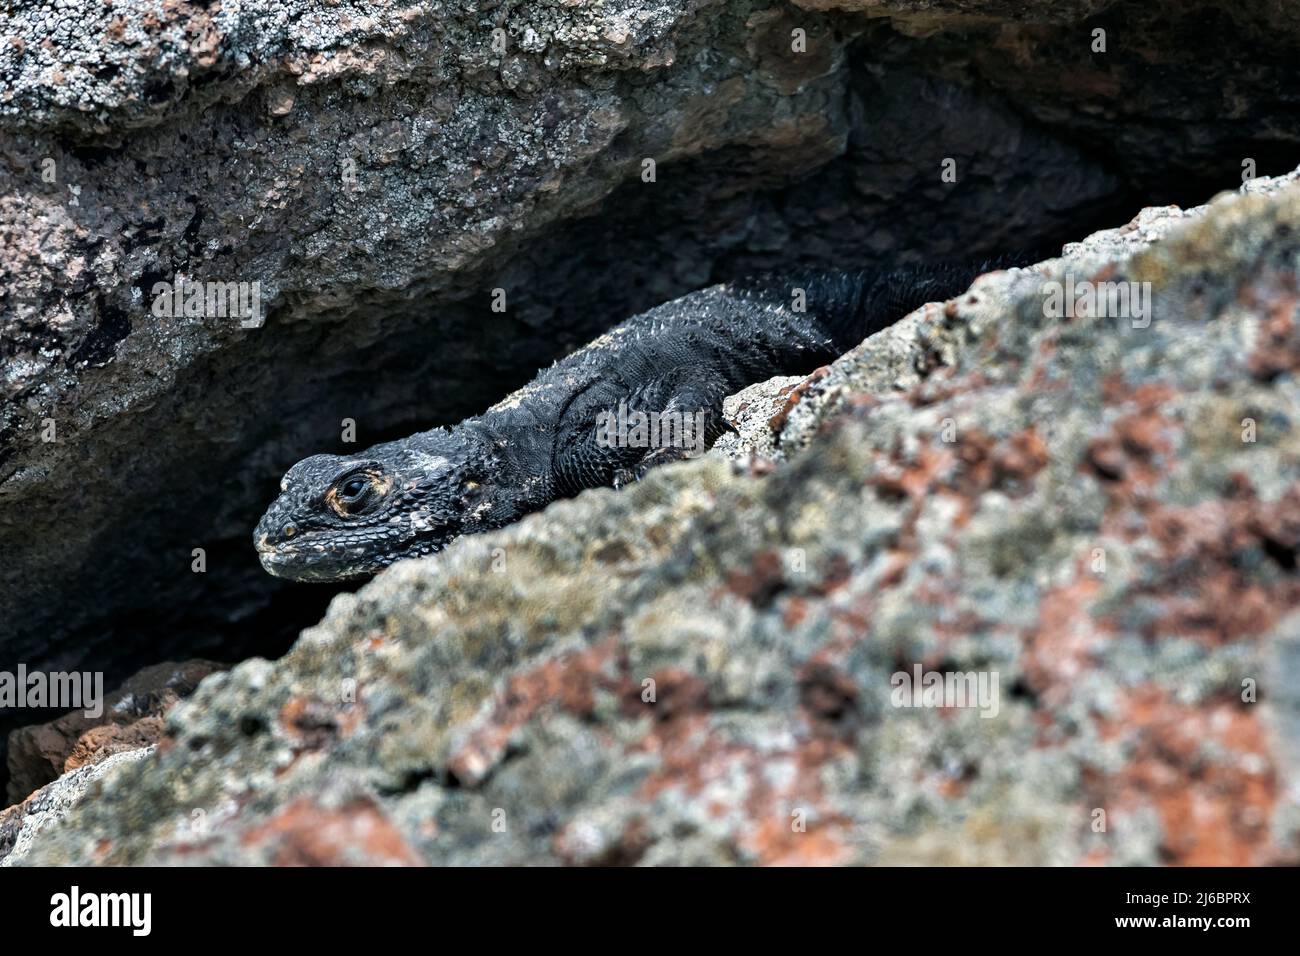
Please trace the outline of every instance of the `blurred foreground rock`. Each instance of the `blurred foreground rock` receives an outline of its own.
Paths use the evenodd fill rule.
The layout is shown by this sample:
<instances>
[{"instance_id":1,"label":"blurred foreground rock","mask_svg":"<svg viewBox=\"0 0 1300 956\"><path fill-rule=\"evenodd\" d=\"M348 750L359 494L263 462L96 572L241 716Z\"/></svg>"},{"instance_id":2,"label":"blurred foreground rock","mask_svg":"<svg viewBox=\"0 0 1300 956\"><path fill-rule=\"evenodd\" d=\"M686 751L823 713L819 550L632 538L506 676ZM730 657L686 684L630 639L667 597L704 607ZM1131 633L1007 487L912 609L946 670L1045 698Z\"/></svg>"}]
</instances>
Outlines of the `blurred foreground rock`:
<instances>
[{"instance_id":1,"label":"blurred foreground rock","mask_svg":"<svg viewBox=\"0 0 1300 956\"><path fill-rule=\"evenodd\" d=\"M67 863L1212 864L1300 863L1295 662L1300 622L1300 328L1300 194L1292 174L1190 212L1158 208L1032 269L990 274L953 302L923 310L796 388L748 403L773 432L755 470L715 456L658 471L625 492L592 491L498 533L462 539L439 558L397 564L354 595L342 595L281 661L251 660L207 680L168 716L168 734L153 753L113 768L15 863ZM1050 282L1150 282L1151 311L1121 317L1049 315ZM898 681L918 671L976 675L992 693L977 706L897 707Z\"/></svg>"}]
</instances>

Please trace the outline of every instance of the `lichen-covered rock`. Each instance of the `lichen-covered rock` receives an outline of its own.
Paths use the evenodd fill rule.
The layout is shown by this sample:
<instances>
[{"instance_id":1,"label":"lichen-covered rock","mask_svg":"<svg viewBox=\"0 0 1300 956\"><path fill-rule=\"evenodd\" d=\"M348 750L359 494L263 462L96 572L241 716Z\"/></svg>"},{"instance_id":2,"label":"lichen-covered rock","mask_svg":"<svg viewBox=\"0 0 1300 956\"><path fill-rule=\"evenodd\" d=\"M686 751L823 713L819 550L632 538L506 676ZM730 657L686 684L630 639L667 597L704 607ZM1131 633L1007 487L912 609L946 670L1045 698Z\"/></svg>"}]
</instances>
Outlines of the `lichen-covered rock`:
<instances>
[{"instance_id":1,"label":"lichen-covered rock","mask_svg":"<svg viewBox=\"0 0 1300 956\"><path fill-rule=\"evenodd\" d=\"M885 360L869 343L820 377L846 383L834 404L808 388L783 423L785 461L758 478L717 456L664 468L626 491L591 491L499 532L462 539L434 559L398 563L354 595L342 595L280 662L252 660L210 678L169 716L169 735L152 755L113 771L23 858L32 863L975 863L1238 864L1300 861L1293 662L1300 595L1300 331L1296 324L1300 189L1276 180L1183 215L1159 209L1033 268L990 275L945 307L921 311L893 334ZM975 676L979 700L901 695L904 678L929 673ZM1150 283L1124 314L1087 305L1084 282ZM856 388L855 366L885 369L879 392ZM1052 283L1072 283L1068 314L1057 316ZM796 425L793 410L825 410L818 430Z\"/></svg>"},{"instance_id":2,"label":"lichen-covered rock","mask_svg":"<svg viewBox=\"0 0 1300 956\"><path fill-rule=\"evenodd\" d=\"M738 460L760 458L774 461L781 453L776 443L783 414L798 401L801 386L806 388L804 376L784 376L757 383L724 400L724 417L733 430L724 433L714 444L710 452L716 456Z\"/></svg>"},{"instance_id":3,"label":"lichen-covered rock","mask_svg":"<svg viewBox=\"0 0 1300 956\"><path fill-rule=\"evenodd\" d=\"M0 866L14 866L21 863L34 846L40 834L62 819L74 806L87 797L92 785L115 766L135 762L148 757L153 748L149 746L116 752L95 763L89 763L72 770L31 794L23 801L0 811Z\"/></svg>"},{"instance_id":4,"label":"lichen-covered rock","mask_svg":"<svg viewBox=\"0 0 1300 956\"><path fill-rule=\"evenodd\" d=\"M1171 3L809 0L800 7L750 0L466 4L295 0L15 0L0 16L0 474L0 656L36 667L90 665L117 679L158 660L278 653L302 624L317 619L329 594L292 592L263 574L246 539L282 473L302 456L363 446L479 412L553 358L635 312L706 284L756 271L1007 250L1081 234L1138 195L1177 199L1290 161L1300 125L1291 67L1300 35L1293 12L1258 2L1218 12ZM177 280L258 283L266 324L152 314L156 286ZM491 312L494 289L506 292L506 313ZM1094 51L1094 28L1107 31L1107 51ZM355 423L359 445L344 443L345 420ZM191 571L199 548L207 571Z\"/></svg>"},{"instance_id":5,"label":"lichen-covered rock","mask_svg":"<svg viewBox=\"0 0 1300 956\"><path fill-rule=\"evenodd\" d=\"M1027 270L1010 270L986 277L974 285L969 295L943 307L941 322L937 306L927 306L865 342L790 392L797 398L769 428L756 430L743 444L743 450L776 460L805 447L818 428L842 409L844 402L859 393L878 394L915 388L928 368L953 364L968 341L988 324L1003 321L1006 300L1013 295L1027 294L1044 283L1063 282L1068 274L1076 279L1102 272L1113 281L1110 270L1183 224L1185 220L1205 214L1205 206L1183 211L1177 207L1146 208L1124 227L1102 231L1065 247L1062 258ZM1272 194L1300 180L1299 170L1279 177L1256 179L1242 186L1244 194Z\"/></svg>"}]
</instances>

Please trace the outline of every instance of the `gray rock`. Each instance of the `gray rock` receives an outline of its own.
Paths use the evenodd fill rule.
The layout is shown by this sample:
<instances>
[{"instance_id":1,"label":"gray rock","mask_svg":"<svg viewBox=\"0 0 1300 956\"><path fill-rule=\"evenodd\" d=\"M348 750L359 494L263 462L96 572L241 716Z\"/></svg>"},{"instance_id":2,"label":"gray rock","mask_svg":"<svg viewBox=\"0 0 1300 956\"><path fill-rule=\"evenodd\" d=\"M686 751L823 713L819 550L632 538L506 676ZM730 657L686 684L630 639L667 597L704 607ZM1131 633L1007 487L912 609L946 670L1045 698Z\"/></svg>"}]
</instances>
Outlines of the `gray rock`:
<instances>
[{"instance_id":1,"label":"gray rock","mask_svg":"<svg viewBox=\"0 0 1300 956\"><path fill-rule=\"evenodd\" d=\"M868 344L835 365L840 397L799 401L824 412L816 430L788 418L780 446L789 460L754 478L717 456L663 468L625 491L591 491L499 532L461 539L436 558L398 563L355 594L342 595L281 661L252 660L209 678L168 716L168 737L149 757L116 768L24 857L26 863L833 863L1137 864L1297 862L1296 771L1263 709L1284 669L1266 667L1300 602L1300 336L1293 315L1300 247L1300 190L1274 181L1177 217L1164 210L1071 248L1063 258L983 278L965 297L919 314L881 346ZM1051 313L1048 281L1150 282L1152 311ZM989 697L919 708L897 692L913 670L983 678ZM867 394L855 381L901 385ZM1245 678L1258 680L1258 698L1242 695Z\"/></svg>"},{"instance_id":2,"label":"gray rock","mask_svg":"<svg viewBox=\"0 0 1300 956\"><path fill-rule=\"evenodd\" d=\"M325 607L329 592L289 592L261 572L246 538L285 468L307 454L343 450L343 419L355 421L361 445L477 413L554 357L636 311L743 272L1004 250L1080 233L1134 196L1235 181L1246 158L1265 166L1293 148L1300 125L1290 72L1297 32L1294 14L1255 4L1214 13L1174 5L939 3L834 4L831 11L759 6L747 0L498 6L257 0L206 6L145 0L131 9L84 0L63 5L12 2L0 51L0 571L0 658L37 668L95 666L113 681L158 660L275 654ZM259 283L267 323L253 330L226 319L153 316L154 286L178 279ZM1082 19L1096 15L1110 30L1110 52L1092 53ZM1160 49L1159 83L1149 83L1149 50ZM489 311L495 288L507 290L507 313ZM946 158L958 163L956 184L937 175ZM191 574L194 548L204 549L208 571ZM643 160L657 161L655 183L641 181Z\"/></svg>"},{"instance_id":3,"label":"gray rock","mask_svg":"<svg viewBox=\"0 0 1300 956\"><path fill-rule=\"evenodd\" d=\"M115 767L140 761L149 756L154 747L114 753L98 763L85 765L67 773L32 794L25 800L0 812L0 866L14 866L22 863L42 833L64 818L68 812L91 792L93 784Z\"/></svg>"}]
</instances>

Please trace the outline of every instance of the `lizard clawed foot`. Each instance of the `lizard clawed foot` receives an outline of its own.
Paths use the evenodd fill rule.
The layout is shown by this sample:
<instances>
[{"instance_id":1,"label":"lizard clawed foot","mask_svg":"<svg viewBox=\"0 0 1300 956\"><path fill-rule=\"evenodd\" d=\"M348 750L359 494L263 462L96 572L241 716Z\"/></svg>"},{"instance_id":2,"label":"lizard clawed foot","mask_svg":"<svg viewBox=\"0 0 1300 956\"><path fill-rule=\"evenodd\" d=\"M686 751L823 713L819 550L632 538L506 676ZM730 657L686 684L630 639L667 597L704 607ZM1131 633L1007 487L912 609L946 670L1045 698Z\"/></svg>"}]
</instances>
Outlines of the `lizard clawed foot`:
<instances>
[{"instance_id":1,"label":"lizard clawed foot","mask_svg":"<svg viewBox=\"0 0 1300 956\"><path fill-rule=\"evenodd\" d=\"M655 449L646 454L636 466L634 470L638 473L638 479L643 476L652 468L665 464L686 459L688 455L686 450L680 447L669 446Z\"/></svg>"},{"instance_id":2,"label":"lizard clawed foot","mask_svg":"<svg viewBox=\"0 0 1300 956\"><path fill-rule=\"evenodd\" d=\"M635 464L629 468L618 469L613 475L612 486L616 489L620 489L631 483L640 481L653 468L676 461L686 460L689 456L684 448L667 446L650 450Z\"/></svg>"}]
</instances>

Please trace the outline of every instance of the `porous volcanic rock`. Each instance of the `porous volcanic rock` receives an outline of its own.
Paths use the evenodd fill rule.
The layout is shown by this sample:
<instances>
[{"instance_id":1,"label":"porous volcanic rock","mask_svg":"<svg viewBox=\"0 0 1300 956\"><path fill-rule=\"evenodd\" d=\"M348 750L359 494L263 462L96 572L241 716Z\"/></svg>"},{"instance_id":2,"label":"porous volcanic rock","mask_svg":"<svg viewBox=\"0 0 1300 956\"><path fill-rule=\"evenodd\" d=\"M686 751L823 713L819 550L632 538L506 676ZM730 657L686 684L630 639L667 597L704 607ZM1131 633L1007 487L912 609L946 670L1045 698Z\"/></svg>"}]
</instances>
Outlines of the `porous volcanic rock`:
<instances>
[{"instance_id":1,"label":"porous volcanic rock","mask_svg":"<svg viewBox=\"0 0 1300 956\"><path fill-rule=\"evenodd\" d=\"M885 363L866 344L811 382L780 424L785 461L751 472L720 455L659 469L628 490L592 490L501 531L461 539L440 556L395 564L355 594L341 595L280 661L251 660L209 678L168 716L168 736L143 759L114 768L26 853L27 863L985 863L1300 863L1294 663L1300 602L1300 331L1297 327L1300 191L1292 178L1262 182L1196 210L1154 209L1034 267L990 274L946 306L922 310L897 330ZM915 670L996 676L998 693L980 706L899 707L897 676ZM1151 310L1052 312L1052 282L1150 282Z\"/></svg>"}]
</instances>

